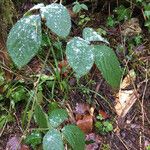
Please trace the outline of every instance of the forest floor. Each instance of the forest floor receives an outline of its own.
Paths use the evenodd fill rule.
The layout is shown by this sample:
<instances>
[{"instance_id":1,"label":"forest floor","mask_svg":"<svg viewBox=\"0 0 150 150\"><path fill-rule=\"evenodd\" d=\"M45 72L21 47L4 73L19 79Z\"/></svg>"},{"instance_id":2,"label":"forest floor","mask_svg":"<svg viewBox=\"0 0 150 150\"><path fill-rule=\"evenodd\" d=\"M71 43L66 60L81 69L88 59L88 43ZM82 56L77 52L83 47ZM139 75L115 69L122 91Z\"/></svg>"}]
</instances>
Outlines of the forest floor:
<instances>
[{"instance_id":1,"label":"forest floor","mask_svg":"<svg viewBox=\"0 0 150 150\"><path fill-rule=\"evenodd\" d=\"M71 14L73 27L69 38L76 36L81 36L82 30L85 26L91 27L94 29L103 29L99 32L107 32L103 33L105 37L110 43L110 47L114 49L120 63L122 67L127 68L127 73L123 76L123 80L131 70L134 71L136 77L133 80L129 77L132 81L128 82L128 86L123 89L125 91L136 90L136 98L132 99L129 96L129 104L133 100L133 105L128 104L131 107L123 117L117 114L115 107L117 100L117 93L122 89L114 90L112 89L103 78L100 72L94 64L89 74L81 78L79 82L76 80L75 76L70 73L72 69L68 68L64 72L63 70L66 66L66 59L57 61L60 69L61 82L57 81L53 93L53 98L48 100L62 108L67 109L70 118L67 123L74 123L80 126L80 127L86 134L86 139L88 142L93 141L91 144L87 144L86 149L89 150L98 150L96 149L105 150L142 150L146 149L146 146L150 145L150 94L149 71L150 49L149 38L149 34L143 23L143 18L137 12L130 18L138 18L140 23L139 26L143 32L139 33L142 37L140 42L136 44L131 42L136 35L125 40L122 36L120 28L125 21L121 22L113 27L108 27L106 21L112 10L109 12L107 6L95 8L97 9L83 12L83 15L88 16L89 20L87 21L80 17L82 15L77 15ZM7 77L11 83L11 87L19 84L24 86L29 90L33 88L32 83L35 83L35 79L30 76L33 75L39 74L42 65L48 50L46 49L42 54L38 54L38 56L34 57L27 67L25 67L21 70L17 70L15 67L13 71L10 67L1 67ZM4 150L9 141L12 137L22 137L24 132L22 126L22 113L25 109L27 104L23 101L19 101L11 110L11 114L13 117L12 121L5 124L0 132L0 150ZM110 132L104 132L104 133L97 131L95 125L98 115L103 116L103 122L110 121L114 129ZM48 95L51 94L51 90L44 85L42 88L43 99L47 99ZM28 132L31 131L38 126L32 120ZM8 100L2 104L3 108L7 108L9 111L10 103ZM23 12L26 12L32 4L29 6L24 4L22 7L24 8ZM48 68L45 68L44 72L45 76L50 74ZM53 63L52 56L49 56L48 61ZM47 103L42 106L47 111ZM81 25L77 24L82 20L84 21ZM124 51L120 50L122 45ZM117 6L112 6L111 10ZM31 149L30 147L26 147L26 149ZM128 25L123 28L127 29ZM131 49L128 44L132 45ZM0 92L3 91L1 86ZM8 82L4 84L8 86ZM41 149L40 145L37 149Z\"/></svg>"}]
</instances>

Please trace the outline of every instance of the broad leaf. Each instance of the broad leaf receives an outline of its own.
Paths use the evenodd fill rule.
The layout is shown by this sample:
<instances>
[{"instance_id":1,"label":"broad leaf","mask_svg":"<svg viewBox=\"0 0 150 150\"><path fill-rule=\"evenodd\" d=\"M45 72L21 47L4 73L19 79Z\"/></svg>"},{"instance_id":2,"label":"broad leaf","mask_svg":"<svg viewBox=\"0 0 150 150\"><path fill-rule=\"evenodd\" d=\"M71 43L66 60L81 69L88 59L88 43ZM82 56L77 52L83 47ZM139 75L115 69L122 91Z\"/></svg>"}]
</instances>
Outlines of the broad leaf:
<instances>
[{"instance_id":1,"label":"broad leaf","mask_svg":"<svg viewBox=\"0 0 150 150\"><path fill-rule=\"evenodd\" d=\"M87 73L88 73L92 66L94 62L94 55L92 49L92 48L89 44L88 42L81 38L77 37L76 37L71 40L71 41L67 43L66 52L67 59L69 64L73 69L75 72L77 77L79 78Z\"/></svg>"},{"instance_id":2,"label":"broad leaf","mask_svg":"<svg viewBox=\"0 0 150 150\"><path fill-rule=\"evenodd\" d=\"M73 125L69 125L65 126L62 130L62 134L63 133L65 139L66 139L73 149L74 150L84 150L85 144L85 138L84 134L77 126Z\"/></svg>"},{"instance_id":3,"label":"broad leaf","mask_svg":"<svg viewBox=\"0 0 150 150\"><path fill-rule=\"evenodd\" d=\"M44 111L43 111L42 107L38 104L37 103L34 114L35 116L35 120L37 124L38 124L40 128L48 128L48 117Z\"/></svg>"},{"instance_id":4,"label":"broad leaf","mask_svg":"<svg viewBox=\"0 0 150 150\"><path fill-rule=\"evenodd\" d=\"M118 60L115 54L112 49L107 46L103 45L104 46L94 46L95 60L95 62L98 68L101 72L106 81L114 88L118 88L120 84L120 82L122 75L122 71Z\"/></svg>"},{"instance_id":5,"label":"broad leaf","mask_svg":"<svg viewBox=\"0 0 150 150\"><path fill-rule=\"evenodd\" d=\"M43 139L43 150L64 150L64 148L62 138L60 132L55 129L51 129L51 130L47 132Z\"/></svg>"},{"instance_id":6,"label":"broad leaf","mask_svg":"<svg viewBox=\"0 0 150 150\"><path fill-rule=\"evenodd\" d=\"M68 114L67 114L66 110L62 109L55 109L57 110L53 110L50 114L48 119L51 126L56 128L57 127L68 118Z\"/></svg>"},{"instance_id":7,"label":"broad leaf","mask_svg":"<svg viewBox=\"0 0 150 150\"><path fill-rule=\"evenodd\" d=\"M41 8L41 13L42 17L46 19L46 25L49 29L56 34L61 37L65 37L70 33L71 25L71 19L69 14L67 10L63 5L55 3L54 3L52 4L51 4L45 7Z\"/></svg>"},{"instance_id":8,"label":"broad leaf","mask_svg":"<svg viewBox=\"0 0 150 150\"><path fill-rule=\"evenodd\" d=\"M84 28L83 31L83 38L88 41L90 42L93 41L101 41L107 43L108 44L110 43L95 31L91 28Z\"/></svg>"},{"instance_id":9,"label":"broad leaf","mask_svg":"<svg viewBox=\"0 0 150 150\"><path fill-rule=\"evenodd\" d=\"M36 54L38 51L40 47L42 39L41 36L41 19L39 15L33 15L31 16L25 17L21 19L14 25L9 34L7 41L7 48L10 55L12 59L18 68L20 68L27 64Z\"/></svg>"},{"instance_id":10,"label":"broad leaf","mask_svg":"<svg viewBox=\"0 0 150 150\"><path fill-rule=\"evenodd\" d=\"M27 144L33 146L31 147L35 149L35 146L41 144L42 142L42 136L40 132L32 132L31 134L26 137L25 142Z\"/></svg>"}]
</instances>

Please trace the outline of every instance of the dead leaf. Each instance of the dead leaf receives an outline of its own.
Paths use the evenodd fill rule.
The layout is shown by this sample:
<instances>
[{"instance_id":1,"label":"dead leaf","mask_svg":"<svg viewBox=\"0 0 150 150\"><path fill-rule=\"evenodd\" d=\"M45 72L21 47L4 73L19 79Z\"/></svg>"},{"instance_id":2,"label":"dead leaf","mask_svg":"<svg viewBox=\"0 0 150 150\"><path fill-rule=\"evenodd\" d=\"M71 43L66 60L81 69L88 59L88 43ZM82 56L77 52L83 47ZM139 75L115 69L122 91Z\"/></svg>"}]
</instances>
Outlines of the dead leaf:
<instances>
[{"instance_id":1,"label":"dead leaf","mask_svg":"<svg viewBox=\"0 0 150 150\"><path fill-rule=\"evenodd\" d=\"M71 68L68 66L68 64L67 60L63 60L59 62L58 65L59 70L61 74L65 77L67 77L68 73L69 73Z\"/></svg>"},{"instance_id":2,"label":"dead leaf","mask_svg":"<svg viewBox=\"0 0 150 150\"><path fill-rule=\"evenodd\" d=\"M86 145L86 150L97 150L99 148L101 141L101 137L100 136L95 134L96 133L91 133L87 135L86 136L86 140L87 142L91 142L91 143Z\"/></svg>"},{"instance_id":3,"label":"dead leaf","mask_svg":"<svg viewBox=\"0 0 150 150\"><path fill-rule=\"evenodd\" d=\"M8 140L6 147L6 150L21 150L20 138L16 137L16 136L12 137Z\"/></svg>"},{"instance_id":4,"label":"dead leaf","mask_svg":"<svg viewBox=\"0 0 150 150\"><path fill-rule=\"evenodd\" d=\"M21 150L30 150L30 148L26 145L22 145L21 148Z\"/></svg>"},{"instance_id":5,"label":"dead leaf","mask_svg":"<svg viewBox=\"0 0 150 150\"><path fill-rule=\"evenodd\" d=\"M77 121L77 123L76 123L79 128L85 133L90 133L92 131L93 127L93 116L89 115L85 115L83 118L83 119Z\"/></svg>"},{"instance_id":6,"label":"dead leaf","mask_svg":"<svg viewBox=\"0 0 150 150\"><path fill-rule=\"evenodd\" d=\"M103 119L105 119L109 118L109 117L105 111L101 110L99 110L99 114L102 115Z\"/></svg>"},{"instance_id":7,"label":"dead leaf","mask_svg":"<svg viewBox=\"0 0 150 150\"><path fill-rule=\"evenodd\" d=\"M129 72L122 82L120 86L120 89L124 89L130 85L133 83L131 82L134 82L136 78L136 74L135 74L134 70L130 70Z\"/></svg>"},{"instance_id":8,"label":"dead leaf","mask_svg":"<svg viewBox=\"0 0 150 150\"><path fill-rule=\"evenodd\" d=\"M139 94L133 89L134 90L121 90L119 93L119 99L116 99L116 103L117 102L115 106L116 112L118 116L122 118L125 117L125 116L133 105L138 98Z\"/></svg>"},{"instance_id":9,"label":"dead leaf","mask_svg":"<svg viewBox=\"0 0 150 150\"><path fill-rule=\"evenodd\" d=\"M139 95L135 89L125 90L128 86L132 85L132 84L135 80L136 79L136 75L134 71L135 70L130 70L128 74L124 79L121 84L119 93L116 94L116 104L115 106L116 112L119 117L120 118L121 118L125 117L128 112L138 98Z\"/></svg>"}]
</instances>

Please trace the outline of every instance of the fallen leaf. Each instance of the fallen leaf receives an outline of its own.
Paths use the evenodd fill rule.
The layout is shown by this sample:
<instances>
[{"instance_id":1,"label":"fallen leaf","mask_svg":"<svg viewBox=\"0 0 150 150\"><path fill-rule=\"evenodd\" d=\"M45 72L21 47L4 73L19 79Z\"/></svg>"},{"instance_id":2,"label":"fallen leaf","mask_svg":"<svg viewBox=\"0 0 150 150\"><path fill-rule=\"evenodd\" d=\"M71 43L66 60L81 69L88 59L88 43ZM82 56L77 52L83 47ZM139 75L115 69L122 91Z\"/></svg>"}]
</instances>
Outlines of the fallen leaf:
<instances>
[{"instance_id":1,"label":"fallen leaf","mask_svg":"<svg viewBox=\"0 0 150 150\"><path fill-rule=\"evenodd\" d=\"M105 111L101 110L99 110L99 113L103 118L104 119L110 118L109 117Z\"/></svg>"},{"instance_id":2,"label":"fallen leaf","mask_svg":"<svg viewBox=\"0 0 150 150\"><path fill-rule=\"evenodd\" d=\"M134 70L130 70L129 72L122 82L120 86L120 89L124 89L130 85L133 83L131 82L134 82L136 78L136 74L135 74Z\"/></svg>"},{"instance_id":3,"label":"fallen leaf","mask_svg":"<svg viewBox=\"0 0 150 150\"><path fill-rule=\"evenodd\" d=\"M16 137L16 136L12 137L8 140L6 147L6 150L21 150L20 138Z\"/></svg>"},{"instance_id":4,"label":"fallen leaf","mask_svg":"<svg viewBox=\"0 0 150 150\"><path fill-rule=\"evenodd\" d=\"M120 86L120 90L119 93L116 94L116 103L115 108L116 112L119 117L120 118L121 118L125 117L128 112L138 98L139 96L139 95L135 89L125 90L128 86L132 85L136 78L136 74L135 74L134 70L130 70L127 76L125 77Z\"/></svg>"},{"instance_id":5,"label":"fallen leaf","mask_svg":"<svg viewBox=\"0 0 150 150\"><path fill-rule=\"evenodd\" d=\"M85 133L90 133L92 131L93 127L93 116L89 115L85 115L83 118L83 119L77 121L77 123L76 123L79 128Z\"/></svg>"},{"instance_id":6,"label":"fallen leaf","mask_svg":"<svg viewBox=\"0 0 150 150\"><path fill-rule=\"evenodd\" d=\"M21 150L30 150L30 148L26 145L22 145L21 148Z\"/></svg>"},{"instance_id":7,"label":"fallen leaf","mask_svg":"<svg viewBox=\"0 0 150 150\"><path fill-rule=\"evenodd\" d=\"M99 148L101 141L101 137L100 136L95 134L96 133L91 133L87 135L86 136L86 141L89 142L90 142L90 143L86 145L86 150L97 150Z\"/></svg>"},{"instance_id":8,"label":"fallen leaf","mask_svg":"<svg viewBox=\"0 0 150 150\"><path fill-rule=\"evenodd\" d=\"M58 65L59 70L61 74L65 77L67 77L68 73L69 73L71 68L67 66L69 65L68 64L67 60L63 60L59 62Z\"/></svg>"},{"instance_id":9,"label":"fallen leaf","mask_svg":"<svg viewBox=\"0 0 150 150\"><path fill-rule=\"evenodd\" d=\"M119 93L119 97L120 98L116 99L117 104L116 102L115 108L117 115L122 118L125 117L125 116L133 105L138 98L139 96L139 95L134 89L132 90L121 90Z\"/></svg>"}]
</instances>

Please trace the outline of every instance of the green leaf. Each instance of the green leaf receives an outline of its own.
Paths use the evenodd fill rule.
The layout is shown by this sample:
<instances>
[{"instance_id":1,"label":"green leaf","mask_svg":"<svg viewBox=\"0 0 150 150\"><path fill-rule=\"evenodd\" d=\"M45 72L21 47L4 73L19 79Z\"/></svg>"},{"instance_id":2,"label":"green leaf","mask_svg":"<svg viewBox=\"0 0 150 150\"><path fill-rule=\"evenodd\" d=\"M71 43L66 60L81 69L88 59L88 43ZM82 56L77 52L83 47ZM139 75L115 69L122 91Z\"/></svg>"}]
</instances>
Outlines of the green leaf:
<instances>
[{"instance_id":1,"label":"green leaf","mask_svg":"<svg viewBox=\"0 0 150 150\"><path fill-rule=\"evenodd\" d=\"M40 128L48 128L48 117L44 111L43 111L42 107L38 104L37 104L34 112L35 118L36 123L38 124Z\"/></svg>"},{"instance_id":2,"label":"green leaf","mask_svg":"<svg viewBox=\"0 0 150 150\"><path fill-rule=\"evenodd\" d=\"M85 10L88 10L88 8L85 4L81 4L81 8Z\"/></svg>"},{"instance_id":3,"label":"green leaf","mask_svg":"<svg viewBox=\"0 0 150 150\"><path fill-rule=\"evenodd\" d=\"M84 134L77 126L73 125L69 125L65 126L62 130L62 134L63 133L65 139L66 139L73 149L74 150L84 150L85 146L85 138Z\"/></svg>"},{"instance_id":4,"label":"green leaf","mask_svg":"<svg viewBox=\"0 0 150 150\"><path fill-rule=\"evenodd\" d=\"M54 3L50 5L48 5L45 7L41 8L41 13L42 17L46 19L46 25L50 30L56 34L61 37L66 37L70 33L71 25L71 19L67 9L63 5L55 3Z\"/></svg>"},{"instance_id":5,"label":"green leaf","mask_svg":"<svg viewBox=\"0 0 150 150\"><path fill-rule=\"evenodd\" d=\"M64 150L64 148L62 138L60 132L55 129L51 129L51 130L47 132L43 139L43 150Z\"/></svg>"},{"instance_id":6,"label":"green leaf","mask_svg":"<svg viewBox=\"0 0 150 150\"><path fill-rule=\"evenodd\" d=\"M113 128L112 123L108 121L104 121L103 124L105 128L106 132L109 132L113 130Z\"/></svg>"},{"instance_id":7,"label":"green leaf","mask_svg":"<svg viewBox=\"0 0 150 150\"><path fill-rule=\"evenodd\" d=\"M81 8L80 4L77 4L73 6L73 12L75 13L79 13L80 12L82 8Z\"/></svg>"},{"instance_id":8,"label":"green leaf","mask_svg":"<svg viewBox=\"0 0 150 150\"><path fill-rule=\"evenodd\" d=\"M68 118L68 112L67 114L66 110L62 109L57 109L53 110L50 114L48 119L51 126L56 128L57 127Z\"/></svg>"},{"instance_id":9,"label":"green leaf","mask_svg":"<svg viewBox=\"0 0 150 150\"><path fill-rule=\"evenodd\" d=\"M106 23L108 27L114 27L116 23L114 17L113 16L109 16L107 19L107 23Z\"/></svg>"},{"instance_id":10,"label":"green leaf","mask_svg":"<svg viewBox=\"0 0 150 150\"><path fill-rule=\"evenodd\" d=\"M26 137L25 142L25 143L29 145L29 144L34 148L36 147L34 146L41 144L42 140L42 136L40 132L32 132L31 134Z\"/></svg>"},{"instance_id":11,"label":"green leaf","mask_svg":"<svg viewBox=\"0 0 150 150\"><path fill-rule=\"evenodd\" d=\"M126 20L131 18L131 14L132 14L130 9L125 7L126 6L120 5L119 7L114 10L117 14L118 15L117 18L118 21Z\"/></svg>"},{"instance_id":12,"label":"green leaf","mask_svg":"<svg viewBox=\"0 0 150 150\"><path fill-rule=\"evenodd\" d=\"M118 88L120 84L120 82L122 75L122 71L118 60L115 54L112 49L107 46L103 45L104 46L94 46L95 60L95 62L98 68L101 72L106 81L114 88Z\"/></svg>"},{"instance_id":13,"label":"green leaf","mask_svg":"<svg viewBox=\"0 0 150 150\"><path fill-rule=\"evenodd\" d=\"M81 38L77 37L76 37L71 40L71 41L67 43L66 52L67 59L69 64L73 69L76 73L76 76L79 78L87 73L91 68L94 62L94 55L91 47L88 42Z\"/></svg>"},{"instance_id":14,"label":"green leaf","mask_svg":"<svg viewBox=\"0 0 150 150\"><path fill-rule=\"evenodd\" d=\"M5 77L4 79L3 74L0 74L0 86L2 86L5 82Z\"/></svg>"},{"instance_id":15,"label":"green leaf","mask_svg":"<svg viewBox=\"0 0 150 150\"><path fill-rule=\"evenodd\" d=\"M42 39L41 30L41 19L39 15L30 15L32 16L25 17L19 20L13 27L10 31L7 41L7 48L10 55L13 61L19 69L25 65L35 56L39 49L41 44Z\"/></svg>"},{"instance_id":16,"label":"green leaf","mask_svg":"<svg viewBox=\"0 0 150 150\"><path fill-rule=\"evenodd\" d=\"M27 93L24 86L19 86L13 91L12 91L11 95L11 99L16 103L27 98Z\"/></svg>"},{"instance_id":17,"label":"green leaf","mask_svg":"<svg viewBox=\"0 0 150 150\"><path fill-rule=\"evenodd\" d=\"M83 31L83 38L87 41L91 42L92 41L101 41L109 44L110 43L95 31L91 28L84 28Z\"/></svg>"}]
</instances>

